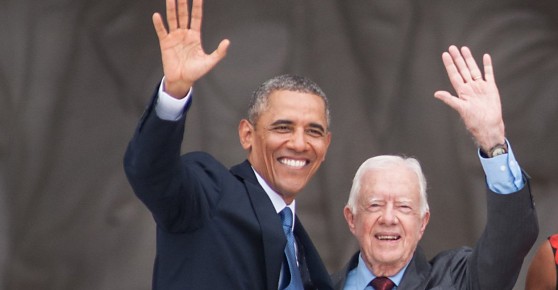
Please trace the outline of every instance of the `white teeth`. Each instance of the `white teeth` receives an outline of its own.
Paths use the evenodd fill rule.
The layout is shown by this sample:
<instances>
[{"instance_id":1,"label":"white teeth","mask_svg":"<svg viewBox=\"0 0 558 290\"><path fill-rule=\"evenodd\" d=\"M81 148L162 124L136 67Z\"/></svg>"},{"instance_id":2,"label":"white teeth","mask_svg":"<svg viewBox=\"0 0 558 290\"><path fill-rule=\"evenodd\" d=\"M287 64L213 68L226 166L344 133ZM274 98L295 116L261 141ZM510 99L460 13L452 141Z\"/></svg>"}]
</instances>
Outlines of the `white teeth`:
<instances>
[{"instance_id":1,"label":"white teeth","mask_svg":"<svg viewBox=\"0 0 558 290\"><path fill-rule=\"evenodd\" d=\"M286 159L282 159L279 161L283 164L293 167L303 167L306 163L305 161L299 160Z\"/></svg>"},{"instance_id":2,"label":"white teeth","mask_svg":"<svg viewBox=\"0 0 558 290\"><path fill-rule=\"evenodd\" d=\"M380 235L382 236L377 236L378 239L383 240L397 240L398 238L398 236L392 236L384 235Z\"/></svg>"}]
</instances>

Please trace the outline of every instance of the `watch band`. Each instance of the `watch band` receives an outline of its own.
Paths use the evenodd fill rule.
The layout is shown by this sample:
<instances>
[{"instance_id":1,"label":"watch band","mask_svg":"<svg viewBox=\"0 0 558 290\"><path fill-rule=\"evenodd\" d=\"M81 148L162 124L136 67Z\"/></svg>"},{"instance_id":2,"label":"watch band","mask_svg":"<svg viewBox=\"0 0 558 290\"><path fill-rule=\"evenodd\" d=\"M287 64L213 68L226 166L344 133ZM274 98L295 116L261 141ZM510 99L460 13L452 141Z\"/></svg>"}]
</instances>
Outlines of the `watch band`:
<instances>
[{"instance_id":1,"label":"watch band","mask_svg":"<svg viewBox=\"0 0 558 290\"><path fill-rule=\"evenodd\" d=\"M508 153L508 151L507 144L505 143L501 144L498 144L494 146L488 151L487 156L490 158L498 156L504 154Z\"/></svg>"}]
</instances>

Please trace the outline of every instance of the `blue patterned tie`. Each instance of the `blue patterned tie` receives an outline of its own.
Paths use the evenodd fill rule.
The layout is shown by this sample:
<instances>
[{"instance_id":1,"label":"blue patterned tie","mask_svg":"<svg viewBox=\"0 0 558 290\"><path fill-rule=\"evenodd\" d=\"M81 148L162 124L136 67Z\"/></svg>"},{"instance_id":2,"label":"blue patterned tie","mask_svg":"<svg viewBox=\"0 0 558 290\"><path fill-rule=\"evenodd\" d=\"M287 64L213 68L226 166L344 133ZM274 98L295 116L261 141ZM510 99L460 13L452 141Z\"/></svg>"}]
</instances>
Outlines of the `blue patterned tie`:
<instances>
[{"instance_id":1,"label":"blue patterned tie","mask_svg":"<svg viewBox=\"0 0 558 290\"><path fill-rule=\"evenodd\" d=\"M293 215L291 210L289 207L285 207L280 213L280 215L283 225L283 229L287 238L287 244L285 248L286 262L289 265L287 270L284 266L283 274L283 278L280 285L280 289L287 290L304 290L303 286L302 281L298 267L296 262L295 249L295 241L294 236L292 231L293 219Z\"/></svg>"}]
</instances>

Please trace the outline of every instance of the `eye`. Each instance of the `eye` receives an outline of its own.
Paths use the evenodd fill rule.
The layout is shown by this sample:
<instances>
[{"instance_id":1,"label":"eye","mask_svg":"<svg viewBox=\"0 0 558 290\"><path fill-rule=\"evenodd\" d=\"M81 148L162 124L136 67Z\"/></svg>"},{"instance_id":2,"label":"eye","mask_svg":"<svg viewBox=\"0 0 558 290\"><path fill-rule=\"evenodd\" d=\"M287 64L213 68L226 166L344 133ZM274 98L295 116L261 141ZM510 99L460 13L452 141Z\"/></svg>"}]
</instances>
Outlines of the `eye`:
<instances>
[{"instance_id":1,"label":"eye","mask_svg":"<svg viewBox=\"0 0 558 290\"><path fill-rule=\"evenodd\" d=\"M313 137L322 137L324 136L324 132L320 130L316 129L311 128L313 129L307 129L307 134Z\"/></svg>"},{"instance_id":2,"label":"eye","mask_svg":"<svg viewBox=\"0 0 558 290\"><path fill-rule=\"evenodd\" d=\"M371 212L375 212L381 210L382 204L378 203L371 203L371 205L370 203L366 209L367 211Z\"/></svg>"},{"instance_id":3,"label":"eye","mask_svg":"<svg viewBox=\"0 0 558 290\"><path fill-rule=\"evenodd\" d=\"M401 212L408 213L412 212L412 210L413 210L411 206L403 204L404 205L399 205L398 208Z\"/></svg>"},{"instance_id":4,"label":"eye","mask_svg":"<svg viewBox=\"0 0 558 290\"><path fill-rule=\"evenodd\" d=\"M288 133L292 131L290 127L286 125L280 125L272 127L272 131L279 133Z\"/></svg>"}]
</instances>

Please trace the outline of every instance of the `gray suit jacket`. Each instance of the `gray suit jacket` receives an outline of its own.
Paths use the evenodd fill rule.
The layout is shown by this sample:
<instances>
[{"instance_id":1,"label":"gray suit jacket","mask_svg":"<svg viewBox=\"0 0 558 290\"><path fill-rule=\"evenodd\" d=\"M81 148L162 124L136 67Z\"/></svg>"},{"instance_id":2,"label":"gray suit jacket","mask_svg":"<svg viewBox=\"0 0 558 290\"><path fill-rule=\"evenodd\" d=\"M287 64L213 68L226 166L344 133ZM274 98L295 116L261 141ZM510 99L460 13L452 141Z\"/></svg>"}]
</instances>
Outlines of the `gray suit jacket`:
<instances>
[{"instance_id":1,"label":"gray suit jacket","mask_svg":"<svg viewBox=\"0 0 558 290\"><path fill-rule=\"evenodd\" d=\"M463 247L442 252L435 256L432 260L428 261L420 247L416 250L397 290L420 289L439 289L449 290L453 289L468 290L497 290L512 289L515 284L524 259L534 243L538 235L538 223L528 181L521 191L507 195L498 194L488 191L487 196L487 206L488 212L485 230L473 248ZM335 289L343 289L348 272L357 266L359 252L357 252L342 271L335 273L332 277Z\"/></svg>"}]
</instances>

